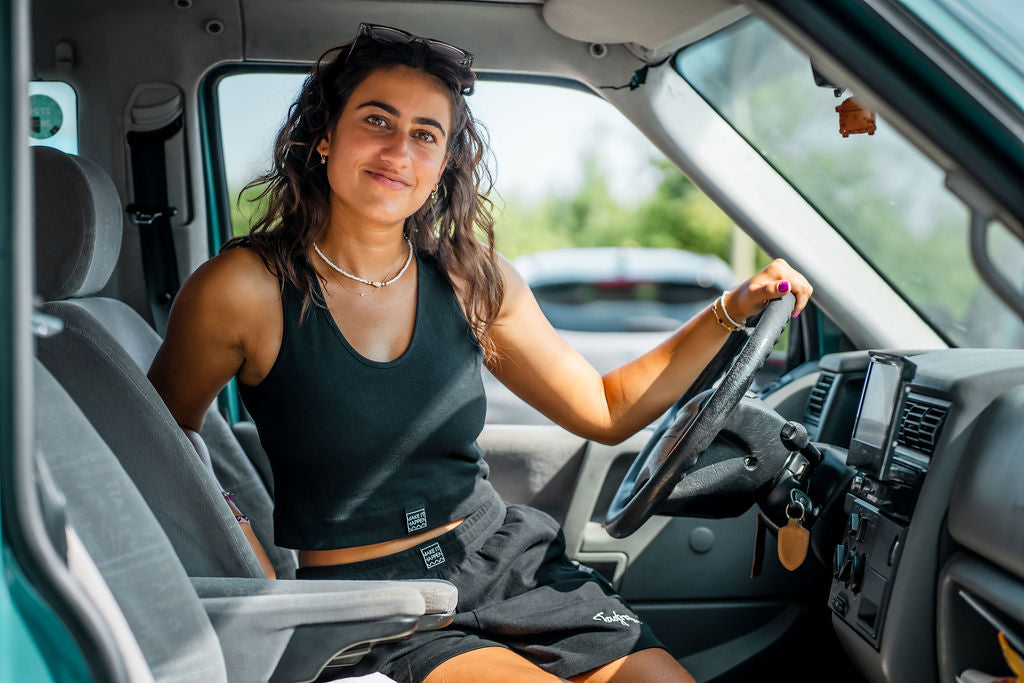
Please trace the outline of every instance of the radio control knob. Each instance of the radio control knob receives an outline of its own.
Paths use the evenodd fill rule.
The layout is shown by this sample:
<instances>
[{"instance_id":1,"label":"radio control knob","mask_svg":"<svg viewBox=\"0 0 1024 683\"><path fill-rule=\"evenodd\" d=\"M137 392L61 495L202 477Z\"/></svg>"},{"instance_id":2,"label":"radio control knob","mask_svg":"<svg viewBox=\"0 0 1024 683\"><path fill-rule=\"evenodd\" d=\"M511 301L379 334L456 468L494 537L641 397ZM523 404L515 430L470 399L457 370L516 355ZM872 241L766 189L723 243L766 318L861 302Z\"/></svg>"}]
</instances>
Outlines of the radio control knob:
<instances>
[{"instance_id":1,"label":"radio control knob","mask_svg":"<svg viewBox=\"0 0 1024 683\"><path fill-rule=\"evenodd\" d=\"M862 519L859 513L854 512L850 516L848 525L851 536L858 540L858 538L862 524Z\"/></svg>"},{"instance_id":2,"label":"radio control knob","mask_svg":"<svg viewBox=\"0 0 1024 683\"><path fill-rule=\"evenodd\" d=\"M848 548L844 545L837 545L834 550L833 561L833 577L840 580L844 580L840 576L841 571L848 555Z\"/></svg>"},{"instance_id":3,"label":"radio control knob","mask_svg":"<svg viewBox=\"0 0 1024 683\"><path fill-rule=\"evenodd\" d=\"M855 533L855 539L858 541L862 541L866 538L867 534L869 528L868 519L862 517L858 528Z\"/></svg>"},{"instance_id":4,"label":"radio control knob","mask_svg":"<svg viewBox=\"0 0 1024 683\"><path fill-rule=\"evenodd\" d=\"M849 574L849 580L846 585L852 592L856 593L860 591L863 580L866 562L866 556L863 554L853 554L851 562L851 570Z\"/></svg>"},{"instance_id":5,"label":"radio control knob","mask_svg":"<svg viewBox=\"0 0 1024 683\"><path fill-rule=\"evenodd\" d=\"M838 572L835 578L839 581L843 582L848 589L852 571L853 555L847 548L843 560L840 565Z\"/></svg>"}]
</instances>

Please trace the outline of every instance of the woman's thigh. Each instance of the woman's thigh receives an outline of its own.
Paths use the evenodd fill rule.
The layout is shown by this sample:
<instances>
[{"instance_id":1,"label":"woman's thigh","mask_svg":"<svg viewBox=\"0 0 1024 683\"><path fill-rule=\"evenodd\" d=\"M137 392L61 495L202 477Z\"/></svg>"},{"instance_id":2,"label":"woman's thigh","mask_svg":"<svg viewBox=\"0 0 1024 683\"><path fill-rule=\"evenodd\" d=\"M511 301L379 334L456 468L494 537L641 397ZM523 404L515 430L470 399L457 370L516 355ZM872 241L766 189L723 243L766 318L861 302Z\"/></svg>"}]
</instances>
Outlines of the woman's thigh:
<instances>
[{"instance_id":1,"label":"woman's thigh","mask_svg":"<svg viewBox=\"0 0 1024 683\"><path fill-rule=\"evenodd\" d=\"M507 649L500 647L485 647L460 654L447 660L433 670L427 677L424 683L504 683L511 681L526 683L551 683L564 680L542 670L521 656Z\"/></svg>"},{"instance_id":2,"label":"woman's thigh","mask_svg":"<svg viewBox=\"0 0 1024 683\"><path fill-rule=\"evenodd\" d=\"M696 683L692 677L666 650L659 648L650 648L633 653L570 679L574 683L625 683L654 681L663 682Z\"/></svg>"}]
</instances>

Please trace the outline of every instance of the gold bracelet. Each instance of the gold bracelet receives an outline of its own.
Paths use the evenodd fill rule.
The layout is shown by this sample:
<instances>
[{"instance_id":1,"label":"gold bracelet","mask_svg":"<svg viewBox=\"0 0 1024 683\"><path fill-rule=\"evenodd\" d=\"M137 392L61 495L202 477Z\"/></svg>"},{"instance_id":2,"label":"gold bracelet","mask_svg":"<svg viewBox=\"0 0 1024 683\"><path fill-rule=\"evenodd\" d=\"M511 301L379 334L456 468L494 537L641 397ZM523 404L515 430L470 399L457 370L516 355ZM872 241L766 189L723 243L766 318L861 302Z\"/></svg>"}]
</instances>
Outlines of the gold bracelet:
<instances>
[{"instance_id":1,"label":"gold bracelet","mask_svg":"<svg viewBox=\"0 0 1024 683\"><path fill-rule=\"evenodd\" d=\"M728 331L733 332L744 329L742 327L733 325L726 321L718 312L718 305L720 305L720 301L717 297L712 304L712 311L719 325Z\"/></svg>"}]
</instances>

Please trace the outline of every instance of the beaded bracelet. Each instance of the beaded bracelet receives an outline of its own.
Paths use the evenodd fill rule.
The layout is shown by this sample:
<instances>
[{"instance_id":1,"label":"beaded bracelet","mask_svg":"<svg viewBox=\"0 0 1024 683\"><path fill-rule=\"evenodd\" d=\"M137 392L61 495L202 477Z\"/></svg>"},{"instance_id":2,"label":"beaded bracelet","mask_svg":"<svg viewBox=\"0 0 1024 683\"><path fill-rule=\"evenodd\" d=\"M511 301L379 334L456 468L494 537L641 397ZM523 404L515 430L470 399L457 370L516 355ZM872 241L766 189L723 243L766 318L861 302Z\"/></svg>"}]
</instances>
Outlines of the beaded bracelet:
<instances>
[{"instance_id":1,"label":"beaded bracelet","mask_svg":"<svg viewBox=\"0 0 1024 683\"><path fill-rule=\"evenodd\" d=\"M236 502L234 494L232 492L222 491L222 495L229 503L229 507L231 507L233 512L237 510ZM249 519L246 515L239 513L234 515L238 523L250 523Z\"/></svg>"}]
</instances>

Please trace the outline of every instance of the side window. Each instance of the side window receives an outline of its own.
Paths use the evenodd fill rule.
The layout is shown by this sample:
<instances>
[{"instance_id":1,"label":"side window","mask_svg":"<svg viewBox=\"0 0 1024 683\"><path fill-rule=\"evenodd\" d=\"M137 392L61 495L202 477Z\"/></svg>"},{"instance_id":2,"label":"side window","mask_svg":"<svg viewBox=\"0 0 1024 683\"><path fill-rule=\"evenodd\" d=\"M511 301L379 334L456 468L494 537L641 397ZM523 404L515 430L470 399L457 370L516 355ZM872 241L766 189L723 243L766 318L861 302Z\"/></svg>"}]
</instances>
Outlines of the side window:
<instances>
[{"instance_id":1,"label":"side window","mask_svg":"<svg viewBox=\"0 0 1024 683\"><path fill-rule=\"evenodd\" d=\"M217 98L225 178L230 199L230 217L231 237L249 233L251 217L256 213L255 193L250 190L243 196L239 196L247 183L269 170L275 137L285 120L288 108L297 95L306 75L299 73L247 73L224 77L218 85Z\"/></svg>"},{"instance_id":2,"label":"side window","mask_svg":"<svg viewBox=\"0 0 1024 683\"><path fill-rule=\"evenodd\" d=\"M71 154L78 154L77 96L74 90L68 83L57 81L31 81L29 85L29 145L51 146Z\"/></svg>"},{"instance_id":3,"label":"side window","mask_svg":"<svg viewBox=\"0 0 1024 683\"><path fill-rule=\"evenodd\" d=\"M608 103L590 93L560 86L483 80L469 100L473 114L488 130L496 185L492 193L497 247L523 274L553 326L602 373L648 351L723 291L748 276L766 261L743 233L638 131ZM234 236L248 232L255 209L251 190L237 202L244 185L269 167L273 140L304 77L300 74L240 74L223 78L218 91L225 174L231 198L231 225ZM547 423L545 419L488 375L488 421L495 423Z\"/></svg>"}]
</instances>

